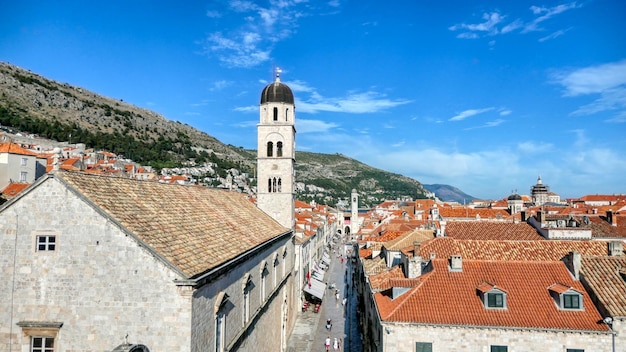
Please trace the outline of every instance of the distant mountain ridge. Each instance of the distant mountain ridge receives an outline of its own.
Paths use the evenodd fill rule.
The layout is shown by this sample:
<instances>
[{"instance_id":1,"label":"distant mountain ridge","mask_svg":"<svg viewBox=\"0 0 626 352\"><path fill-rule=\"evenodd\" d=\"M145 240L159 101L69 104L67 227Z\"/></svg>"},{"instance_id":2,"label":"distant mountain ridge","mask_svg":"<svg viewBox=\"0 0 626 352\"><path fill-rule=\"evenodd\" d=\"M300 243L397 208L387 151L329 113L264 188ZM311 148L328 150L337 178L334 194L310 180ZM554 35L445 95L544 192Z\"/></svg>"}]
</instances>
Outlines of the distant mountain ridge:
<instances>
[{"instance_id":1,"label":"distant mountain ridge","mask_svg":"<svg viewBox=\"0 0 626 352\"><path fill-rule=\"evenodd\" d=\"M473 200L477 198L467 194L455 187L449 185L441 184L423 184L424 188L429 191L435 194L437 198L443 201L450 202L457 202L461 204L466 204Z\"/></svg>"},{"instance_id":2,"label":"distant mountain ridge","mask_svg":"<svg viewBox=\"0 0 626 352\"><path fill-rule=\"evenodd\" d=\"M256 164L256 151L225 144L213 137L186 124L170 120L152 111L134 106L125 102L101 96L85 89L54 81L12 65L0 62L0 125L55 140L86 144L88 148L107 150L134 160L145 165L151 165L157 168L175 166L191 159L200 162L212 162L217 164L220 175L226 175L231 168L254 175ZM301 184L297 198L307 201L314 200L320 204L336 205L341 199L348 199L351 190L355 189L360 193L363 206L370 206L387 199L415 198L425 198L427 192L419 181L372 167L340 154L324 154L304 152L296 152L296 182ZM454 187L447 186L461 194L465 194Z\"/></svg>"}]
</instances>

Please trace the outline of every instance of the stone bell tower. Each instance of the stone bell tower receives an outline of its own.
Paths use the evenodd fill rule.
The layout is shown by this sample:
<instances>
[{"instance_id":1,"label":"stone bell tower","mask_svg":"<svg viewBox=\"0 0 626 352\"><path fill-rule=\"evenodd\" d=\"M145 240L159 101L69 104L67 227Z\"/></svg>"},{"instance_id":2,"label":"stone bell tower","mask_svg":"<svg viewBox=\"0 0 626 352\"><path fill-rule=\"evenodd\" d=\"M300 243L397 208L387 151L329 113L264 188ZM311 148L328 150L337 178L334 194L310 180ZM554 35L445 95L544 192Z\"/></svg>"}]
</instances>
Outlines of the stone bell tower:
<instances>
[{"instance_id":1,"label":"stone bell tower","mask_svg":"<svg viewBox=\"0 0 626 352\"><path fill-rule=\"evenodd\" d=\"M285 227L293 229L294 225L295 199L295 119L295 112L294 97L291 89L280 81L280 72L277 68L274 82L266 86L262 91L260 103L260 122L257 126L258 135L257 160L257 206Z\"/></svg>"}]
</instances>

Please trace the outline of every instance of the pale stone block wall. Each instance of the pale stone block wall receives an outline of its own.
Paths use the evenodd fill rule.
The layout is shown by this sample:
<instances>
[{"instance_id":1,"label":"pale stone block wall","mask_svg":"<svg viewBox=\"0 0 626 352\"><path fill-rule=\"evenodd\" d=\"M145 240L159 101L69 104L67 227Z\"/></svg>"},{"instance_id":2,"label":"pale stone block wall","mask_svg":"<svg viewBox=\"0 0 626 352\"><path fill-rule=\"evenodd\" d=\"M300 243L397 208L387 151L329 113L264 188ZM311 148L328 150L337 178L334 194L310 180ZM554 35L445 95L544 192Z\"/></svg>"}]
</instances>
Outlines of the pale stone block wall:
<instances>
[{"instance_id":1,"label":"pale stone block wall","mask_svg":"<svg viewBox=\"0 0 626 352\"><path fill-rule=\"evenodd\" d=\"M416 342L432 342L432 351L437 352L454 351L477 352L490 352L490 345L499 345L508 346L508 351L521 352L564 352L567 348L580 349L591 352L611 352L611 333L557 332L533 330L493 328L452 327L403 324L384 324L382 331L383 340L380 344L379 351L415 351Z\"/></svg>"},{"instance_id":2,"label":"pale stone block wall","mask_svg":"<svg viewBox=\"0 0 626 352\"><path fill-rule=\"evenodd\" d=\"M224 342L227 350L280 351L281 343L286 343L286 338L293 328L295 321L297 303L294 302L293 285L294 247L292 237L286 237L281 241L277 241L242 263L231 268L227 272L196 291L193 300L192 337L192 352L215 351L216 312L218 295L223 291L228 297L224 306L225 320ZM252 286L250 293L250 313L248 322L243 321L244 277L249 275ZM261 268L267 263L268 274L265 281L265 296L261 296ZM274 271L274 257L279 263ZM275 272L277 276L275 285L274 276Z\"/></svg>"},{"instance_id":3,"label":"pale stone block wall","mask_svg":"<svg viewBox=\"0 0 626 352\"><path fill-rule=\"evenodd\" d=\"M138 243L55 180L48 180L0 214L0 309L0 350L9 350L9 340L13 351L26 351L31 341L16 324L21 321L63 322L58 334L56 347L60 351L109 351L123 343L127 335L129 343L140 343L149 347L151 351L190 351L191 291L175 287L173 281L178 276ZM35 236L39 233L55 234L58 243L54 252L35 252Z\"/></svg>"}]
</instances>

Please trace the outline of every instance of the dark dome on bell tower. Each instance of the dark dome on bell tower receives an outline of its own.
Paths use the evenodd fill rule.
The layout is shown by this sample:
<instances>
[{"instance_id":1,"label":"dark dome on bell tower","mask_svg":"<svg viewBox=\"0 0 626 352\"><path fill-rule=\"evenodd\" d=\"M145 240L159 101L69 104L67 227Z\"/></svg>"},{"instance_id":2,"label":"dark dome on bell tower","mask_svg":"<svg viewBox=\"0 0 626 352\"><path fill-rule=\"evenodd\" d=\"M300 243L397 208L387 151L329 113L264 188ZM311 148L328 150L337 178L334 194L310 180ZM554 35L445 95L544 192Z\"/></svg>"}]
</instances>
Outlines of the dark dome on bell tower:
<instances>
[{"instance_id":1,"label":"dark dome on bell tower","mask_svg":"<svg viewBox=\"0 0 626 352\"><path fill-rule=\"evenodd\" d=\"M280 82L279 72L277 72L275 81L264 88L261 95L261 104L268 103L281 103L294 104L294 97L292 92L290 88L286 85Z\"/></svg>"}]
</instances>

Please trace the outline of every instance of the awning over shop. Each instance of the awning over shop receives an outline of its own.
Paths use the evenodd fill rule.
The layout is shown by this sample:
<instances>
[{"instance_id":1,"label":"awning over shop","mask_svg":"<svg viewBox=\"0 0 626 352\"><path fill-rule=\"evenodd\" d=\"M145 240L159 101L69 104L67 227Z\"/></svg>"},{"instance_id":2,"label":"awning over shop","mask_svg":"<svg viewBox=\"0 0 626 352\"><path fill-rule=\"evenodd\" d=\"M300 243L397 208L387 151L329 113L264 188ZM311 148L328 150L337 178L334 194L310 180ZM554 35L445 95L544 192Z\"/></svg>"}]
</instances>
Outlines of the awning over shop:
<instances>
[{"instance_id":1,"label":"awning over shop","mask_svg":"<svg viewBox=\"0 0 626 352\"><path fill-rule=\"evenodd\" d=\"M322 299L324 295L326 288L326 284L312 277L306 285L305 283L304 291L320 299Z\"/></svg>"},{"instance_id":2,"label":"awning over shop","mask_svg":"<svg viewBox=\"0 0 626 352\"><path fill-rule=\"evenodd\" d=\"M323 271L314 271L312 277L320 281L323 281L325 272Z\"/></svg>"}]
</instances>

